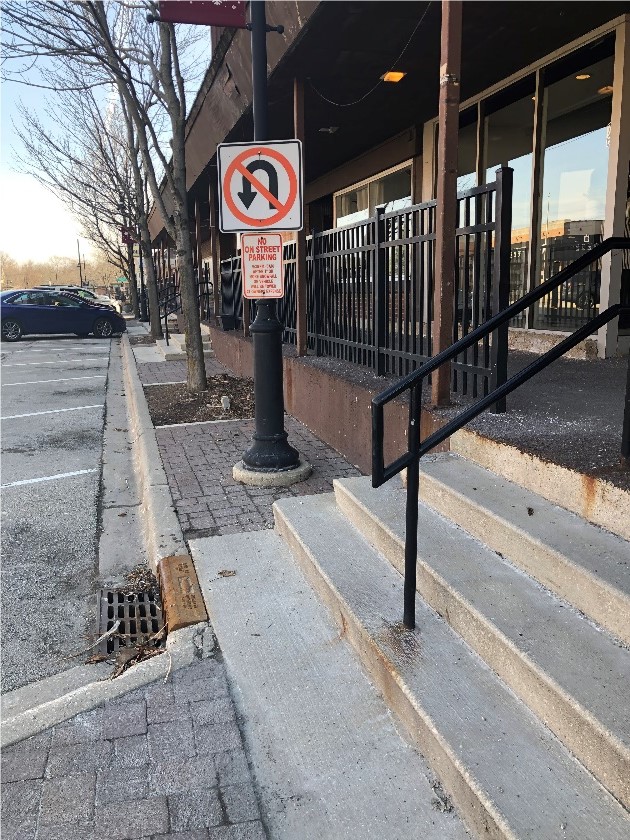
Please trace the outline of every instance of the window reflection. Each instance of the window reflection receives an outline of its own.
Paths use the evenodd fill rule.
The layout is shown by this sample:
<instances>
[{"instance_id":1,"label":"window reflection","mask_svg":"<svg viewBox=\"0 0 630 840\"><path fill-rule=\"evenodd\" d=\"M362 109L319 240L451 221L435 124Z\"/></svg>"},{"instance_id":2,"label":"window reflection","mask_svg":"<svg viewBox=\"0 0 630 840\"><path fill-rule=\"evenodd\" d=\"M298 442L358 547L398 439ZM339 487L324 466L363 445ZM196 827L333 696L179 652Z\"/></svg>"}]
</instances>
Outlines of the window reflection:
<instances>
[{"instance_id":1,"label":"window reflection","mask_svg":"<svg viewBox=\"0 0 630 840\"><path fill-rule=\"evenodd\" d=\"M569 68L566 75L548 86L546 134L542 196L539 260L539 278L541 282L552 276L602 240L606 193L613 71L613 60L612 55L589 66ZM570 331L598 313L599 303L601 264L594 264L541 301L536 307L534 327Z\"/></svg>"},{"instance_id":2,"label":"window reflection","mask_svg":"<svg viewBox=\"0 0 630 840\"><path fill-rule=\"evenodd\" d=\"M336 226L342 227L357 223L374 215L376 206L385 205L386 212L402 209L411 205L411 166L407 166L371 181L367 184L353 188L335 196Z\"/></svg>"},{"instance_id":3,"label":"window reflection","mask_svg":"<svg viewBox=\"0 0 630 840\"><path fill-rule=\"evenodd\" d=\"M534 98L535 82L534 77L529 77L512 89L502 92L488 103L489 114L486 119L486 183L496 180L496 169L503 165L513 168L513 186L510 279L510 302L517 301L527 290L530 237L532 157L533 148L534 112L535 105ZM524 325L524 314L514 320L516 326Z\"/></svg>"}]
</instances>

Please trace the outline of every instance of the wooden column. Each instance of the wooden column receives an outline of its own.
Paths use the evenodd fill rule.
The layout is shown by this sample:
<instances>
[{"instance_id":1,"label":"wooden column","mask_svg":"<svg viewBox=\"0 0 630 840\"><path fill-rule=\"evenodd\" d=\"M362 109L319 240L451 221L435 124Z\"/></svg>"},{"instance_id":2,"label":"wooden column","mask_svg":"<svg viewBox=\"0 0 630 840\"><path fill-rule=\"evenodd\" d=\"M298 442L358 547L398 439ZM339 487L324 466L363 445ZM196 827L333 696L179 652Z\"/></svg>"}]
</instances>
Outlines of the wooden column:
<instances>
[{"instance_id":1,"label":"wooden column","mask_svg":"<svg viewBox=\"0 0 630 840\"><path fill-rule=\"evenodd\" d=\"M440 74L436 236L436 256L434 305L433 355L453 344L454 272L456 253L456 241L455 237L457 205L456 199L460 86L462 19L462 0L442 0L441 49ZM448 405L450 401L450 365L443 365L432 375L432 400L434 405Z\"/></svg>"},{"instance_id":2,"label":"wooden column","mask_svg":"<svg viewBox=\"0 0 630 840\"><path fill-rule=\"evenodd\" d=\"M217 207L215 201L215 190L213 189L212 182L209 182L210 231L211 265L211 281L213 285L213 312L215 320L220 314L220 300L219 296L221 279L220 274L220 240L217 227L218 219Z\"/></svg>"},{"instance_id":3,"label":"wooden column","mask_svg":"<svg viewBox=\"0 0 630 840\"><path fill-rule=\"evenodd\" d=\"M546 142L547 102L547 94L545 85L544 68L536 70L536 84L532 160L532 200L528 257L527 291L534 289L541 281L540 276L541 258L540 251L543 192L544 162L544 155ZM526 314L528 328L532 329L535 325L535 307L531 307Z\"/></svg>"},{"instance_id":4,"label":"wooden column","mask_svg":"<svg viewBox=\"0 0 630 840\"><path fill-rule=\"evenodd\" d=\"M302 230L297 232L296 247L296 347L298 356L305 356L308 352L307 316L307 271L306 248L306 232L308 228L308 222L306 208L304 208L304 224ZM304 151L305 133L304 102L304 87L302 79L294 78L294 137L302 142Z\"/></svg>"},{"instance_id":5,"label":"wooden column","mask_svg":"<svg viewBox=\"0 0 630 840\"><path fill-rule=\"evenodd\" d=\"M199 289L199 285L202 278L201 234L201 203L198 196L195 200L194 210L195 216L195 248L196 270L196 281ZM199 301L200 321L208 314L203 312L203 301L199 290Z\"/></svg>"},{"instance_id":6,"label":"wooden column","mask_svg":"<svg viewBox=\"0 0 630 840\"><path fill-rule=\"evenodd\" d=\"M606 199L603 235L604 239L613 236L625 237L626 209L628 190L630 135L630 22L627 18L616 30L611 124ZM600 300L600 312L620 300L622 261L622 251L613 251L602 258ZM612 357L619 351L627 352L627 338L619 339L619 319L615 318L598 331L598 355L602 358Z\"/></svg>"}]
</instances>

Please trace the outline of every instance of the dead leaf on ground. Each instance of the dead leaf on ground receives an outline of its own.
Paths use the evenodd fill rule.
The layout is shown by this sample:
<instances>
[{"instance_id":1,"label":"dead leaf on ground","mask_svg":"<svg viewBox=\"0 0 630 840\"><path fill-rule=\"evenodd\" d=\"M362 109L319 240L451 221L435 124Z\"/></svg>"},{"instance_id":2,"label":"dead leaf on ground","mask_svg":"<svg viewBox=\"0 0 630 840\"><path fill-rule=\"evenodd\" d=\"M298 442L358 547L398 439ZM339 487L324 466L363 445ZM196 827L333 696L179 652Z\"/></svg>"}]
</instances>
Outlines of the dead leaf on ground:
<instances>
[{"instance_id":1,"label":"dead leaf on ground","mask_svg":"<svg viewBox=\"0 0 630 840\"><path fill-rule=\"evenodd\" d=\"M101 653L97 653L88 658L85 662L85 664L96 664L106 660L110 658L109 655Z\"/></svg>"},{"instance_id":2,"label":"dead leaf on ground","mask_svg":"<svg viewBox=\"0 0 630 840\"><path fill-rule=\"evenodd\" d=\"M217 573L219 577L229 577L237 575L235 570L221 570Z\"/></svg>"}]
</instances>

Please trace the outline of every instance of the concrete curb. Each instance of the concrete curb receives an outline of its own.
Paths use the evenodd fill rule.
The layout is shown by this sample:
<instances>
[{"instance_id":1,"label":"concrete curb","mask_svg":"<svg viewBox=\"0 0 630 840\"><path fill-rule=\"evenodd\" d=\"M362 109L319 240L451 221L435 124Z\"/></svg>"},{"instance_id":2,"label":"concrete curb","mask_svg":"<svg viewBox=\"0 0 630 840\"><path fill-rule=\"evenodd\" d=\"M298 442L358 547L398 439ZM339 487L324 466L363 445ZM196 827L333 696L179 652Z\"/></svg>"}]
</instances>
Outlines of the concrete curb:
<instances>
[{"instance_id":1,"label":"concrete curb","mask_svg":"<svg viewBox=\"0 0 630 840\"><path fill-rule=\"evenodd\" d=\"M143 527L148 561L155 575L159 561L166 556L187 554L188 550L173 505L170 491L159 452L152 423L136 367L128 337L123 334L122 343L125 388L128 399L131 437L134 453L134 459L139 479L138 483L142 496Z\"/></svg>"},{"instance_id":2,"label":"concrete curb","mask_svg":"<svg viewBox=\"0 0 630 840\"><path fill-rule=\"evenodd\" d=\"M171 673L210 656L215 648L215 636L209 624L205 623L184 628L168 635L165 652L135 665L114 680L104 679L66 691L64 685L63 675L57 675L54 685L54 696L15 715L2 720L0 744L3 748L37 734L78 714L95 708L105 702L121 696L160 679L166 681ZM32 699L44 698L47 693L47 679L38 684L26 687ZM69 673L68 683L72 678Z\"/></svg>"},{"instance_id":3,"label":"concrete curb","mask_svg":"<svg viewBox=\"0 0 630 840\"><path fill-rule=\"evenodd\" d=\"M162 678L166 681L170 673L211 655L215 647L215 638L210 624L206 620L168 633L165 652L135 665L114 680L109 680L112 665L79 666L3 695L0 746L5 747L30 737L103 703ZM148 562L157 577L159 561L172 555L189 555L173 505L170 491L159 452L152 423L140 381L128 336L123 334L121 341L124 386L130 425L130 439L141 498L142 535L146 546Z\"/></svg>"}]
</instances>

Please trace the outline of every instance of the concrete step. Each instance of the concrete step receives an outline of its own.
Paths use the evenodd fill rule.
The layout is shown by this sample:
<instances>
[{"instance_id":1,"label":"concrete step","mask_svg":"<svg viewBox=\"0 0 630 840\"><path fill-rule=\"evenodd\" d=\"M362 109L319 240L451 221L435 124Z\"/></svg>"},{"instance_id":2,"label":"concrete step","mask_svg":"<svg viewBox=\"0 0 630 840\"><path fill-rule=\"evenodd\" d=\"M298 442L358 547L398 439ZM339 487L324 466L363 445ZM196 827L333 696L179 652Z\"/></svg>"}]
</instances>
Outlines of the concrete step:
<instances>
[{"instance_id":1,"label":"concrete step","mask_svg":"<svg viewBox=\"0 0 630 840\"><path fill-rule=\"evenodd\" d=\"M418 590L425 599L504 681L626 807L630 806L630 722L627 713L630 678L630 652L477 540L420 503L419 507ZM335 481L335 492L339 508L401 574L404 568L405 490L390 484L373 490L367 478Z\"/></svg>"},{"instance_id":2,"label":"concrete step","mask_svg":"<svg viewBox=\"0 0 630 840\"><path fill-rule=\"evenodd\" d=\"M156 345L166 361L186 359L186 348L185 335L180 333L173 333L169 335L169 342L167 346L166 340L157 340ZM214 352L211 347L210 338L208 334L202 334L202 339L204 350L204 357L214 356Z\"/></svg>"},{"instance_id":3,"label":"concrete step","mask_svg":"<svg viewBox=\"0 0 630 840\"><path fill-rule=\"evenodd\" d=\"M541 497L459 456L446 454L423 459L421 463L420 498L428 505L450 519L528 573L624 642L630 646L630 543L545 500Z\"/></svg>"},{"instance_id":4,"label":"concrete step","mask_svg":"<svg viewBox=\"0 0 630 840\"><path fill-rule=\"evenodd\" d=\"M516 447L486 438L475 432L463 428L449 439L451 451L461 455L483 467L540 495L544 498L630 541L630 492L601 478L584 474L572 469L552 463Z\"/></svg>"},{"instance_id":5,"label":"concrete step","mask_svg":"<svg viewBox=\"0 0 630 840\"><path fill-rule=\"evenodd\" d=\"M280 537L270 530L191 541L190 545L202 589L223 656L244 730L247 750L271 840L410 840L463 840L469 835L421 756L397 730L387 706L363 672L348 643L311 590Z\"/></svg>"},{"instance_id":6,"label":"concrete step","mask_svg":"<svg viewBox=\"0 0 630 840\"><path fill-rule=\"evenodd\" d=\"M370 675L442 781L469 827L479 838L603 840L626 837L630 828L629 814L569 752L456 633L451 627L418 597L416 630L410 631L401 627L403 588L401 576L385 558L363 538L339 510L332 494L314 497L282 499L274 504L277 529L285 538L308 579L329 608L343 634L349 638Z\"/></svg>"}]
</instances>

